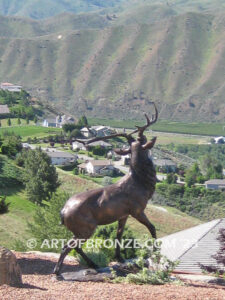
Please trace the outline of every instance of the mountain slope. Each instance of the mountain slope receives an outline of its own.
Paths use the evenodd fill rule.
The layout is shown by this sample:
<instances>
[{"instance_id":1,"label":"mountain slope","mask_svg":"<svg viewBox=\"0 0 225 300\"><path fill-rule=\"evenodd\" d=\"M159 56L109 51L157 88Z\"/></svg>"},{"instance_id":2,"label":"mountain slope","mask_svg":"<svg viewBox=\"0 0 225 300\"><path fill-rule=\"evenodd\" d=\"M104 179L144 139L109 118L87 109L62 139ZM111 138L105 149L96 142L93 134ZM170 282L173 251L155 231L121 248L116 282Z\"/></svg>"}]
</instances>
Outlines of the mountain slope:
<instances>
[{"instance_id":1,"label":"mountain slope","mask_svg":"<svg viewBox=\"0 0 225 300\"><path fill-rule=\"evenodd\" d=\"M0 14L10 16L14 15L28 17L35 19L41 19L51 17L66 12L75 13L95 11L99 11L100 13L107 12L117 12L124 11L133 6L137 9L139 5L164 5L168 8L174 10L178 13L183 13L192 11L197 12L203 12L211 10L218 11L225 8L225 4L223 0L178 0L174 1L170 0L167 1L163 0L53 0L0 0Z\"/></svg>"},{"instance_id":2,"label":"mountain slope","mask_svg":"<svg viewBox=\"0 0 225 300\"><path fill-rule=\"evenodd\" d=\"M43 99L48 99L77 115L86 112L89 116L128 118L137 118L142 116L142 112L151 109L150 101L155 100L160 108L161 118L190 121L222 121L225 115L224 100L225 85L224 80L225 63L224 58L225 53L224 34L225 14L213 15L208 14L190 13L174 17L169 10L160 22L143 17L141 22L142 7L136 13L132 10L126 14L118 15L113 22L95 14L82 14L74 16L70 14L66 14L41 22L12 17L8 18L1 18L0 35L0 81L10 81L23 85L25 88ZM146 6L145 12L149 11L149 16L152 8ZM163 7L162 16L166 12ZM127 19L127 15L134 17ZM133 18L135 22L128 21Z\"/></svg>"}]
</instances>

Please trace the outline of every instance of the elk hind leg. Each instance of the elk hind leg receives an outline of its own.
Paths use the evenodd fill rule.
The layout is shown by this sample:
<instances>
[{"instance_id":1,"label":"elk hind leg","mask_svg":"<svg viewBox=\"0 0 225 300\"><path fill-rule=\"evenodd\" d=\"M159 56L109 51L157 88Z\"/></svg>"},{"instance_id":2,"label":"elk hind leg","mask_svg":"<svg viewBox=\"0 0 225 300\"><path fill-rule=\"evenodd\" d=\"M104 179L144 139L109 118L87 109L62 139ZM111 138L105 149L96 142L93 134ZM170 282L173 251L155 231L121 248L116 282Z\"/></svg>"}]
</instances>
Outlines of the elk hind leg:
<instances>
[{"instance_id":1,"label":"elk hind leg","mask_svg":"<svg viewBox=\"0 0 225 300\"><path fill-rule=\"evenodd\" d=\"M156 230L154 225L150 222L144 212L140 213L142 214L134 215L134 219L135 218L141 223L146 226L149 231L154 239L155 239L157 238L156 234Z\"/></svg>"},{"instance_id":2,"label":"elk hind leg","mask_svg":"<svg viewBox=\"0 0 225 300\"><path fill-rule=\"evenodd\" d=\"M72 247L70 245L66 244L63 248L60 255L59 259L53 271L54 274L59 275L60 273L61 268L64 260L65 258L69 253L72 249Z\"/></svg>"},{"instance_id":3,"label":"elk hind leg","mask_svg":"<svg viewBox=\"0 0 225 300\"><path fill-rule=\"evenodd\" d=\"M123 262L123 258L121 257L120 250L120 243L124 229L126 222L128 217L124 217L126 218L123 218L118 221L117 238L116 249L115 256L118 261Z\"/></svg>"}]
</instances>

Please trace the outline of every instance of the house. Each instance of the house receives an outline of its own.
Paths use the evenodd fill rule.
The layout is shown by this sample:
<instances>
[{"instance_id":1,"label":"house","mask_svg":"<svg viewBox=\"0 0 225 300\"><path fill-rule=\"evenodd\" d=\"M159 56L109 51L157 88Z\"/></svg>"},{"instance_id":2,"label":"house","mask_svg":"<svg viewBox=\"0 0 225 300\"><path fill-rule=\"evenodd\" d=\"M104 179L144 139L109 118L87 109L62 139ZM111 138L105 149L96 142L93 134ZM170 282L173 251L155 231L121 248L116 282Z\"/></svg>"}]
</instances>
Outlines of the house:
<instances>
[{"instance_id":1,"label":"house","mask_svg":"<svg viewBox=\"0 0 225 300\"><path fill-rule=\"evenodd\" d=\"M22 86L18 85L15 85L11 83L7 83L7 82L5 83L1 83L0 85L0 89L5 90L12 92L20 92L22 90Z\"/></svg>"},{"instance_id":2,"label":"house","mask_svg":"<svg viewBox=\"0 0 225 300\"><path fill-rule=\"evenodd\" d=\"M209 180L205 182L205 187L208 189L223 190L225 190L225 179L211 179L213 180Z\"/></svg>"},{"instance_id":3,"label":"house","mask_svg":"<svg viewBox=\"0 0 225 300\"><path fill-rule=\"evenodd\" d=\"M159 239L161 242L161 254L165 256L172 261L179 261L179 263L175 270L180 271L202 273L201 265L209 266L214 267L218 267L225 270L224 266L219 265L216 261L212 256L216 254L219 250L220 246L218 239L219 230L225 228L225 218L219 219L190 228L164 237Z\"/></svg>"},{"instance_id":4,"label":"house","mask_svg":"<svg viewBox=\"0 0 225 300\"><path fill-rule=\"evenodd\" d=\"M94 135L94 136L98 137L102 137L110 135L116 132L114 131L116 130L111 129L110 127L104 126L93 126L90 128Z\"/></svg>"},{"instance_id":5,"label":"house","mask_svg":"<svg viewBox=\"0 0 225 300\"><path fill-rule=\"evenodd\" d=\"M104 141L95 141L97 142L93 142L87 145L87 149L91 149L91 148L99 146L100 147L106 149L112 149L112 145L111 144Z\"/></svg>"},{"instance_id":6,"label":"house","mask_svg":"<svg viewBox=\"0 0 225 300\"><path fill-rule=\"evenodd\" d=\"M225 137L221 136L219 137L214 138L215 144L225 144Z\"/></svg>"},{"instance_id":7,"label":"house","mask_svg":"<svg viewBox=\"0 0 225 300\"><path fill-rule=\"evenodd\" d=\"M10 113L10 109L9 111L8 105L0 105L0 115L6 115Z\"/></svg>"},{"instance_id":8,"label":"house","mask_svg":"<svg viewBox=\"0 0 225 300\"><path fill-rule=\"evenodd\" d=\"M95 136L95 132L90 129L86 127L85 127L80 130L80 131L83 136L87 138L94 137Z\"/></svg>"},{"instance_id":9,"label":"house","mask_svg":"<svg viewBox=\"0 0 225 300\"><path fill-rule=\"evenodd\" d=\"M51 161L53 165L66 165L71 164L77 161L77 156L67 152L59 151L54 151L56 152L50 151L46 151L47 155L51 158Z\"/></svg>"},{"instance_id":10,"label":"house","mask_svg":"<svg viewBox=\"0 0 225 300\"><path fill-rule=\"evenodd\" d=\"M165 173L172 172L176 172L177 167L175 163L171 160L167 159L154 159L153 161L155 166L159 168L159 171L164 173L165 171Z\"/></svg>"},{"instance_id":11,"label":"house","mask_svg":"<svg viewBox=\"0 0 225 300\"><path fill-rule=\"evenodd\" d=\"M62 116L58 115L58 116L54 118L55 117L45 119L42 124L43 127L52 127L63 128L61 127L65 124L73 124L75 123L75 119L72 117L64 115Z\"/></svg>"},{"instance_id":12,"label":"house","mask_svg":"<svg viewBox=\"0 0 225 300\"><path fill-rule=\"evenodd\" d=\"M45 119L42 124L43 127L57 127L56 119L54 118L47 118L49 119Z\"/></svg>"},{"instance_id":13,"label":"house","mask_svg":"<svg viewBox=\"0 0 225 300\"><path fill-rule=\"evenodd\" d=\"M78 167L82 170L82 169L86 171L89 174L96 174L105 176L108 175L108 176L113 174L114 170L114 167L110 160L92 160L88 162L87 162L84 167L84 164L79 165Z\"/></svg>"},{"instance_id":14,"label":"house","mask_svg":"<svg viewBox=\"0 0 225 300\"><path fill-rule=\"evenodd\" d=\"M85 150L86 152L87 148L86 147L83 143L76 141L72 143L72 148L74 151L79 150ZM80 139L80 140L84 141L88 141L85 139Z\"/></svg>"},{"instance_id":15,"label":"house","mask_svg":"<svg viewBox=\"0 0 225 300\"><path fill-rule=\"evenodd\" d=\"M76 141L72 143L72 146L73 150L83 150L87 151L94 147L99 146L105 149L111 149L112 147L113 146L109 143L102 141L98 141L91 143L87 145L84 145L84 144L77 141ZM85 142L86 141L88 140L85 139L80 139Z\"/></svg>"}]
</instances>

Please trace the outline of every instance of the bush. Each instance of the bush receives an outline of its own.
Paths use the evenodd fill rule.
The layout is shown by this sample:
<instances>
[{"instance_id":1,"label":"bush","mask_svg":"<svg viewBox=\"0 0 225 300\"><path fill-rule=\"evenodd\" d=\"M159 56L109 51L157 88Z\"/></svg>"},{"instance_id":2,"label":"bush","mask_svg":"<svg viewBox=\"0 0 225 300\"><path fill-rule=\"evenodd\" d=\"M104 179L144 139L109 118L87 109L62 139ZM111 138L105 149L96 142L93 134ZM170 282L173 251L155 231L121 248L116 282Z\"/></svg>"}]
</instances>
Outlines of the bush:
<instances>
[{"instance_id":1,"label":"bush","mask_svg":"<svg viewBox=\"0 0 225 300\"><path fill-rule=\"evenodd\" d=\"M98 226L93 236L90 238L93 242L94 247L89 247L88 241L84 244L82 248L88 256L91 259L99 266L103 267L108 265L111 261L115 261L115 249L114 244L109 248L110 244L106 243L106 248L104 242L107 240L115 241L117 234L117 222L112 224L103 226ZM121 256L125 259L129 259L137 257L139 254L140 249L134 249L134 241L135 237L132 231L126 226L125 227L122 239L127 240L133 240L130 246L131 248L121 249ZM82 264L86 265L86 261L84 261L82 257L80 257L74 249L72 254L77 257Z\"/></svg>"},{"instance_id":2,"label":"bush","mask_svg":"<svg viewBox=\"0 0 225 300\"><path fill-rule=\"evenodd\" d=\"M113 282L119 283L117 282L119 282L139 284L149 284L160 285L165 284L169 282L171 282L171 274L177 264L177 262L173 262L169 260L164 256L163 257L160 253L160 249L159 249L155 252L152 251L154 250L149 250L149 254L148 257L150 257L152 262L153 262L153 265L148 268L146 266L146 262L143 257L139 257L135 262L135 264L140 268L139 272L135 273L136 274L132 273L129 274L125 277L117 277L115 273L113 273L115 278L114 278Z\"/></svg>"},{"instance_id":3,"label":"bush","mask_svg":"<svg viewBox=\"0 0 225 300\"><path fill-rule=\"evenodd\" d=\"M6 196L2 196L4 197L0 197L0 214L3 214L8 212L8 210L10 203L6 203Z\"/></svg>"}]
</instances>

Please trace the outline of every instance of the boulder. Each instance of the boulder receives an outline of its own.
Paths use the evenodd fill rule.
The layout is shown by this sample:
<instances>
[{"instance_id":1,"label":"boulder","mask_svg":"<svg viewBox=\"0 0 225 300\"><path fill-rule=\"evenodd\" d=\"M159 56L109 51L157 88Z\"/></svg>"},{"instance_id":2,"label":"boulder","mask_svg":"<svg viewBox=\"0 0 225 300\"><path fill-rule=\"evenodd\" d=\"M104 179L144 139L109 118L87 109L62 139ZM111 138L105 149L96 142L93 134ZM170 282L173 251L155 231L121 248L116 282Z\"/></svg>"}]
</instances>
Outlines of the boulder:
<instances>
[{"instance_id":1,"label":"boulder","mask_svg":"<svg viewBox=\"0 0 225 300\"><path fill-rule=\"evenodd\" d=\"M12 286L20 286L22 283L22 274L16 258L14 254L9 250L7 248L3 247L0 246L0 285L6 284Z\"/></svg>"}]
</instances>

